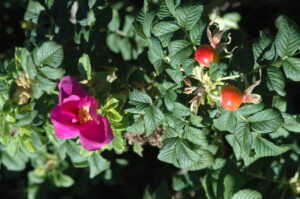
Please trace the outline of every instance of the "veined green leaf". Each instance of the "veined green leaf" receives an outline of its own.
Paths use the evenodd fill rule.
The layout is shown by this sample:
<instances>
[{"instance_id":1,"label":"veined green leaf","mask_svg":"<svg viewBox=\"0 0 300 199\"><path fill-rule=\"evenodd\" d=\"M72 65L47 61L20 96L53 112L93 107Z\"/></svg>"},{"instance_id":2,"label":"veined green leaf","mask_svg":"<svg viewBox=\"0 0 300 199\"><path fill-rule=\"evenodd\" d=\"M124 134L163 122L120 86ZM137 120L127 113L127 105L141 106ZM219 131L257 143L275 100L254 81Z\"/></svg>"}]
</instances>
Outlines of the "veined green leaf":
<instances>
[{"instance_id":1,"label":"veined green leaf","mask_svg":"<svg viewBox=\"0 0 300 199\"><path fill-rule=\"evenodd\" d=\"M186 61L193 52L193 48L190 42L186 40L174 40L176 41L172 41L168 47L169 53L171 60L171 65L178 65Z\"/></svg>"},{"instance_id":2,"label":"veined green leaf","mask_svg":"<svg viewBox=\"0 0 300 199\"><path fill-rule=\"evenodd\" d=\"M154 106L150 106L145 109L145 117L144 115L145 126L146 134L147 136L151 134L155 129L161 125L164 119L164 115L162 111L158 108Z\"/></svg>"},{"instance_id":3,"label":"veined green leaf","mask_svg":"<svg viewBox=\"0 0 300 199\"><path fill-rule=\"evenodd\" d=\"M93 178L110 167L110 162L103 158L103 157L96 153L94 153L88 157L88 161L90 172L89 178Z\"/></svg>"},{"instance_id":4,"label":"veined green leaf","mask_svg":"<svg viewBox=\"0 0 300 199\"><path fill-rule=\"evenodd\" d=\"M298 58L290 57L285 60L284 59L283 66L286 77L294 81L300 81L300 59Z\"/></svg>"},{"instance_id":5,"label":"veined green leaf","mask_svg":"<svg viewBox=\"0 0 300 199\"><path fill-rule=\"evenodd\" d=\"M283 125L283 119L279 111L273 110L272 109L268 109L257 113L251 116L246 121L251 123L251 128L254 132L261 133L267 133L274 132Z\"/></svg>"},{"instance_id":6,"label":"veined green leaf","mask_svg":"<svg viewBox=\"0 0 300 199\"><path fill-rule=\"evenodd\" d=\"M133 105L137 105L141 103L144 104L152 104L152 100L149 95L143 92L136 89L133 90L133 91L129 93L129 103Z\"/></svg>"},{"instance_id":7,"label":"veined green leaf","mask_svg":"<svg viewBox=\"0 0 300 199\"><path fill-rule=\"evenodd\" d=\"M33 54L34 63L38 66L44 65L47 66L54 67L58 67L62 63L64 55L62 46L54 42L50 41L43 43L41 46L34 49Z\"/></svg>"},{"instance_id":8,"label":"veined green leaf","mask_svg":"<svg viewBox=\"0 0 300 199\"><path fill-rule=\"evenodd\" d=\"M284 96L286 95L286 93L284 89L285 85L285 82L284 77L282 73L279 68L278 68L274 66L271 66L267 68L268 82L269 83L268 85L270 89L276 91L279 95Z\"/></svg>"},{"instance_id":9,"label":"veined green leaf","mask_svg":"<svg viewBox=\"0 0 300 199\"><path fill-rule=\"evenodd\" d=\"M232 199L263 199L261 194L258 192L254 190L248 189L245 189L241 190L237 192L233 195Z\"/></svg>"},{"instance_id":10,"label":"veined green leaf","mask_svg":"<svg viewBox=\"0 0 300 199\"><path fill-rule=\"evenodd\" d=\"M271 142L259 136L255 136L257 137L254 140L254 149L256 154L255 157L264 157L273 156L277 156L283 153L284 153L289 150L289 147L283 146L285 147L278 146Z\"/></svg>"},{"instance_id":11,"label":"veined green leaf","mask_svg":"<svg viewBox=\"0 0 300 199\"><path fill-rule=\"evenodd\" d=\"M179 25L187 30L189 30L193 28L199 20L203 10L203 6L199 4L185 4L187 5L179 6L176 10L176 16L175 16L177 20Z\"/></svg>"},{"instance_id":12,"label":"veined green leaf","mask_svg":"<svg viewBox=\"0 0 300 199\"><path fill-rule=\"evenodd\" d=\"M46 66L45 67L41 67L39 70L43 73L42 74L50 79L54 80L61 79L63 76L65 72L65 70L61 68L53 68Z\"/></svg>"},{"instance_id":13,"label":"veined green leaf","mask_svg":"<svg viewBox=\"0 0 300 199\"><path fill-rule=\"evenodd\" d=\"M300 37L299 28L285 16L281 16L277 19L276 23L278 27L278 32L276 36L275 42L277 53L278 53L280 57L285 58L291 56L293 56L296 51L299 50L300 42Z\"/></svg>"},{"instance_id":14,"label":"veined green leaf","mask_svg":"<svg viewBox=\"0 0 300 199\"><path fill-rule=\"evenodd\" d=\"M197 145L203 146L204 147L208 145L208 141L207 139L205 130L195 128L193 127L187 126L185 127L185 131L182 137L193 143Z\"/></svg>"},{"instance_id":15,"label":"veined green leaf","mask_svg":"<svg viewBox=\"0 0 300 199\"><path fill-rule=\"evenodd\" d=\"M78 68L81 74L86 80L90 80L91 78L91 65L89 55L88 55L84 53L80 58L78 64Z\"/></svg>"}]
</instances>

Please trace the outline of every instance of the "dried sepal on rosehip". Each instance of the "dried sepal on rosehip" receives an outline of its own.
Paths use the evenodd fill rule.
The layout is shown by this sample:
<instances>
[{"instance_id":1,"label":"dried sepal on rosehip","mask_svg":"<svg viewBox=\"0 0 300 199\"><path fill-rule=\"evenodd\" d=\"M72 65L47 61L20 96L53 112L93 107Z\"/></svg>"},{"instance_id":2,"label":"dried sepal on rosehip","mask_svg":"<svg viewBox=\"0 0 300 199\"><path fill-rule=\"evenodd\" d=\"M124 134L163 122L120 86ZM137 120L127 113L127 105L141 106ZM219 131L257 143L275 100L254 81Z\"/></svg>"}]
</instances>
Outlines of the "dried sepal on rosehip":
<instances>
[{"instance_id":1,"label":"dried sepal on rosehip","mask_svg":"<svg viewBox=\"0 0 300 199\"><path fill-rule=\"evenodd\" d=\"M228 37L228 41L223 43L221 43L221 39L222 39L224 33L228 30L229 30L228 28L223 30L221 30L219 29L219 25L213 21L211 21L207 28L207 36L211 46L215 49L220 48L218 49L223 48L231 43L231 37L229 32ZM213 28L213 31L210 30Z\"/></svg>"},{"instance_id":2,"label":"dried sepal on rosehip","mask_svg":"<svg viewBox=\"0 0 300 199\"><path fill-rule=\"evenodd\" d=\"M211 44L208 44L200 45L197 49L195 53L195 58L198 62L206 67L209 67L212 62L218 62L219 58L219 52L218 54L219 49L225 48L225 47L231 43L231 38L229 33L228 36L228 42L224 43L221 43L222 35L223 37L224 32L228 30L229 29L221 30L220 31L218 24L217 24L212 21L208 26L207 29L207 36L210 43ZM212 27L214 27L213 31L211 31ZM227 52L226 48L225 51Z\"/></svg>"}]
</instances>

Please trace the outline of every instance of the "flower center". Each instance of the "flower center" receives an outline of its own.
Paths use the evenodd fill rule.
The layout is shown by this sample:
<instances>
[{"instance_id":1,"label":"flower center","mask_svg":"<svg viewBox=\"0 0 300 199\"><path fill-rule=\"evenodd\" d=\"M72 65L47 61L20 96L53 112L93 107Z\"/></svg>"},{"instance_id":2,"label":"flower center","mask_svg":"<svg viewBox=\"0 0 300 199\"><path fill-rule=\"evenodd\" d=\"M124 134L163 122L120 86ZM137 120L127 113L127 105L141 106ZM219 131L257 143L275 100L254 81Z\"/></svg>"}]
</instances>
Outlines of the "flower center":
<instances>
[{"instance_id":1,"label":"flower center","mask_svg":"<svg viewBox=\"0 0 300 199\"><path fill-rule=\"evenodd\" d=\"M77 111L79 119L79 123L84 123L90 120L92 120L92 119L89 113L89 107L85 107L78 109L78 113Z\"/></svg>"}]
</instances>

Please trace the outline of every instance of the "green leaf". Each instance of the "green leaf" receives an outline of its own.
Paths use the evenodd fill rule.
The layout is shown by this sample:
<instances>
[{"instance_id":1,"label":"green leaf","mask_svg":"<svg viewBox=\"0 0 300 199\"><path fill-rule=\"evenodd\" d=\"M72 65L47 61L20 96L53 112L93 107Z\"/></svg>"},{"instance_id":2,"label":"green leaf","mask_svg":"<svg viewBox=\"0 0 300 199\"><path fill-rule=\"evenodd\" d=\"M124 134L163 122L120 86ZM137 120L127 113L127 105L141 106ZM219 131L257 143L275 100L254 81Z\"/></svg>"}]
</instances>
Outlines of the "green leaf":
<instances>
[{"instance_id":1,"label":"green leaf","mask_svg":"<svg viewBox=\"0 0 300 199\"><path fill-rule=\"evenodd\" d=\"M192 170L197 170L205 168L212 165L214 161L213 157L210 152L206 151L207 150L199 149L193 150L188 146L184 140L177 138L168 138L170 139L165 139L164 142L163 146L159 153L158 158L159 160L173 164L178 167L183 168L188 168Z\"/></svg>"},{"instance_id":2,"label":"green leaf","mask_svg":"<svg viewBox=\"0 0 300 199\"><path fill-rule=\"evenodd\" d=\"M170 12L173 14L174 17L176 14L175 8L176 8L174 4L174 0L165 0L165 3Z\"/></svg>"},{"instance_id":3,"label":"green leaf","mask_svg":"<svg viewBox=\"0 0 300 199\"><path fill-rule=\"evenodd\" d=\"M205 147L208 145L208 141L206 137L206 132L203 130L195 128L188 126L186 126L185 129L185 131L183 135L183 138L186 139L192 143Z\"/></svg>"},{"instance_id":4,"label":"green leaf","mask_svg":"<svg viewBox=\"0 0 300 199\"><path fill-rule=\"evenodd\" d=\"M163 21L161 22L160 22L154 25L153 30L152 29L153 34L157 37L163 36L167 34L172 33L180 29L180 25L179 27L175 22L169 21Z\"/></svg>"},{"instance_id":5,"label":"green leaf","mask_svg":"<svg viewBox=\"0 0 300 199\"><path fill-rule=\"evenodd\" d=\"M272 66L271 66L267 68L268 82L269 83L268 85L270 89L276 91L279 95L284 96L286 95L286 93L284 89L285 85L285 82L284 77L282 73L279 68Z\"/></svg>"},{"instance_id":6,"label":"green leaf","mask_svg":"<svg viewBox=\"0 0 300 199\"><path fill-rule=\"evenodd\" d=\"M151 37L152 38L148 38L147 42L148 40L149 49L153 54L154 56L158 58L163 59L164 57L163 51L159 40L155 38Z\"/></svg>"},{"instance_id":7,"label":"green leaf","mask_svg":"<svg viewBox=\"0 0 300 199\"><path fill-rule=\"evenodd\" d=\"M236 127L235 131L235 135L242 138L242 142L240 143L242 150L246 153L244 154L249 155L250 152L252 148L253 144L253 138L252 134L250 130L249 124L248 124L244 122L240 122ZM238 139L237 141L239 141Z\"/></svg>"},{"instance_id":8,"label":"green leaf","mask_svg":"<svg viewBox=\"0 0 300 199\"><path fill-rule=\"evenodd\" d=\"M189 30L193 28L199 20L203 10L203 6L199 4L188 4L181 6L176 9L176 16L175 16L177 20L179 25L187 30Z\"/></svg>"},{"instance_id":9,"label":"green leaf","mask_svg":"<svg viewBox=\"0 0 300 199\"><path fill-rule=\"evenodd\" d=\"M211 80L216 81L220 76L220 68L219 64L214 62L215 63L211 63L209 69L209 75L211 79Z\"/></svg>"},{"instance_id":10,"label":"green leaf","mask_svg":"<svg viewBox=\"0 0 300 199\"><path fill-rule=\"evenodd\" d=\"M190 120L191 124L197 127L204 127L204 125L202 123L203 118L200 116L196 115L192 113L190 116Z\"/></svg>"},{"instance_id":11,"label":"green leaf","mask_svg":"<svg viewBox=\"0 0 300 199\"><path fill-rule=\"evenodd\" d=\"M172 186L175 191L179 191L185 188L186 186L185 181L184 183L183 177L179 176L174 176L172 179Z\"/></svg>"},{"instance_id":12,"label":"green leaf","mask_svg":"<svg viewBox=\"0 0 300 199\"><path fill-rule=\"evenodd\" d=\"M236 128L237 120L236 116L235 116L234 112L230 111L225 111L216 121L215 119L214 126L217 128L222 131L225 131L234 132L235 128Z\"/></svg>"},{"instance_id":13,"label":"green leaf","mask_svg":"<svg viewBox=\"0 0 300 199\"><path fill-rule=\"evenodd\" d=\"M201 40L203 35L207 35L205 33L207 32L205 32L207 25L207 23L203 20L200 18L200 19L195 25L189 32L189 36L194 45L200 45Z\"/></svg>"},{"instance_id":14,"label":"green leaf","mask_svg":"<svg viewBox=\"0 0 300 199\"><path fill-rule=\"evenodd\" d=\"M272 103L272 107L273 107L281 111L281 112L285 112L287 108L287 102L285 98L280 96L273 96Z\"/></svg>"},{"instance_id":15,"label":"green leaf","mask_svg":"<svg viewBox=\"0 0 300 199\"><path fill-rule=\"evenodd\" d=\"M86 157L80 155L80 150L79 146L74 143L73 141L69 140L67 140L64 145L64 146L66 149L67 154L68 154L71 159L72 162L78 165L80 165L86 161Z\"/></svg>"},{"instance_id":16,"label":"green leaf","mask_svg":"<svg viewBox=\"0 0 300 199\"><path fill-rule=\"evenodd\" d=\"M183 141L179 141L176 146L175 151L177 158L178 163L181 168L187 168L193 165L193 163L197 161L199 158L198 154L196 153L187 146Z\"/></svg>"},{"instance_id":17,"label":"green leaf","mask_svg":"<svg viewBox=\"0 0 300 199\"><path fill-rule=\"evenodd\" d=\"M33 83L32 86L33 96L35 99L39 99L43 93L43 91L40 86L36 83Z\"/></svg>"},{"instance_id":18,"label":"green leaf","mask_svg":"<svg viewBox=\"0 0 300 199\"><path fill-rule=\"evenodd\" d=\"M110 162L103 158L103 157L96 153L94 153L88 157L88 162L90 173L89 177L92 179L93 178L102 172L106 170L110 167Z\"/></svg>"},{"instance_id":19,"label":"green leaf","mask_svg":"<svg viewBox=\"0 0 300 199\"><path fill-rule=\"evenodd\" d=\"M224 179L223 186L224 184L224 194L223 192L224 199L232 199L233 194L235 189L236 184L237 184L236 180L233 175L229 175L229 174L225 176Z\"/></svg>"},{"instance_id":20,"label":"green leaf","mask_svg":"<svg viewBox=\"0 0 300 199\"><path fill-rule=\"evenodd\" d=\"M15 157L12 157L9 155L4 151L2 152L1 153L1 163L5 166L7 170L12 171L21 171L25 169L28 158L24 153L20 151Z\"/></svg>"},{"instance_id":21,"label":"green leaf","mask_svg":"<svg viewBox=\"0 0 300 199\"><path fill-rule=\"evenodd\" d=\"M152 104L152 100L149 95L143 92L136 89L133 90L133 91L129 93L129 104L136 105L136 106L141 105L145 106L146 105L150 105Z\"/></svg>"},{"instance_id":22,"label":"green leaf","mask_svg":"<svg viewBox=\"0 0 300 199\"><path fill-rule=\"evenodd\" d=\"M300 59L298 58L290 57L285 60L284 59L283 66L286 77L294 81L300 81Z\"/></svg>"},{"instance_id":23,"label":"green leaf","mask_svg":"<svg viewBox=\"0 0 300 199\"><path fill-rule=\"evenodd\" d=\"M157 13L157 16L161 19L167 18L168 17L172 17L172 14L169 10L165 2L163 1L161 1L161 3Z\"/></svg>"},{"instance_id":24,"label":"green leaf","mask_svg":"<svg viewBox=\"0 0 300 199\"><path fill-rule=\"evenodd\" d=\"M133 26L135 31L138 36L145 40L147 39L146 35L144 34L142 26L137 22L133 22Z\"/></svg>"},{"instance_id":25,"label":"green leaf","mask_svg":"<svg viewBox=\"0 0 300 199\"><path fill-rule=\"evenodd\" d=\"M130 132L138 134L143 134L145 132L145 128L144 121L141 117L138 117L132 125L127 128L127 131Z\"/></svg>"},{"instance_id":26,"label":"green leaf","mask_svg":"<svg viewBox=\"0 0 300 199\"><path fill-rule=\"evenodd\" d=\"M152 38L148 38L147 40L149 48L148 55L150 61L154 66L157 72L158 74L160 70L159 69L162 64L164 59L164 55L160 41L158 39L151 37Z\"/></svg>"},{"instance_id":27,"label":"green leaf","mask_svg":"<svg viewBox=\"0 0 300 199\"><path fill-rule=\"evenodd\" d=\"M286 113L282 113L282 115L284 119L284 123L283 127L289 131L291 132L300 133L300 122L298 122L290 115Z\"/></svg>"},{"instance_id":28,"label":"green leaf","mask_svg":"<svg viewBox=\"0 0 300 199\"><path fill-rule=\"evenodd\" d=\"M58 187L69 187L73 185L74 184L74 180L71 177L64 174L60 172L55 172L53 175L54 184Z\"/></svg>"},{"instance_id":29,"label":"green leaf","mask_svg":"<svg viewBox=\"0 0 300 199\"><path fill-rule=\"evenodd\" d=\"M252 45L254 59L258 64L262 63L263 60L271 60L275 59L276 56L276 52L274 47L273 46L272 39L264 33L261 30L259 40Z\"/></svg>"},{"instance_id":30,"label":"green leaf","mask_svg":"<svg viewBox=\"0 0 300 199\"><path fill-rule=\"evenodd\" d=\"M15 157L17 154L19 150L19 143L17 138L16 138L12 140L11 141L7 146L6 150L8 154L12 157Z\"/></svg>"},{"instance_id":31,"label":"green leaf","mask_svg":"<svg viewBox=\"0 0 300 199\"><path fill-rule=\"evenodd\" d=\"M174 102L174 104L173 115L179 118L186 116L189 116L191 113L190 109L184 105L180 103L176 102Z\"/></svg>"},{"instance_id":32,"label":"green leaf","mask_svg":"<svg viewBox=\"0 0 300 199\"><path fill-rule=\"evenodd\" d=\"M173 36L174 32L180 29L180 25L179 27L175 22L169 21L163 21L154 25L153 30L152 29L153 34L161 40L163 46L166 47L167 47L170 41Z\"/></svg>"},{"instance_id":33,"label":"green leaf","mask_svg":"<svg viewBox=\"0 0 300 199\"><path fill-rule=\"evenodd\" d=\"M245 153L244 148L242 145L243 141L243 132L239 133L231 134L229 134L225 136L225 137L227 141L231 146L234 152L234 154L237 160L243 159L244 162L246 166L248 166L252 163L258 159L258 157L253 157Z\"/></svg>"},{"instance_id":34,"label":"green leaf","mask_svg":"<svg viewBox=\"0 0 300 199\"><path fill-rule=\"evenodd\" d=\"M174 105L174 101L176 100L177 96L177 95L174 91L170 90L167 90L164 96L164 101L165 105L169 111L173 111Z\"/></svg>"},{"instance_id":35,"label":"green leaf","mask_svg":"<svg viewBox=\"0 0 300 199\"><path fill-rule=\"evenodd\" d=\"M147 37L151 37L151 30L152 22L156 14L156 12L152 11L153 12L148 12L145 16L144 22L143 25L143 32Z\"/></svg>"},{"instance_id":36,"label":"green leaf","mask_svg":"<svg viewBox=\"0 0 300 199\"><path fill-rule=\"evenodd\" d=\"M183 130L176 129L171 127L168 127L165 131L163 135L163 139L169 138L173 138L181 136L183 132Z\"/></svg>"},{"instance_id":37,"label":"green leaf","mask_svg":"<svg viewBox=\"0 0 300 199\"><path fill-rule=\"evenodd\" d=\"M24 20L33 22L34 23L38 23L40 13L44 10L46 9L37 1L31 0L30 0L27 7L24 17Z\"/></svg>"},{"instance_id":38,"label":"green leaf","mask_svg":"<svg viewBox=\"0 0 300 199\"><path fill-rule=\"evenodd\" d=\"M64 55L62 46L54 42L49 41L44 43L41 46L34 49L33 54L34 63L39 66L45 65L47 66L54 67L58 67L62 63Z\"/></svg>"},{"instance_id":39,"label":"green leaf","mask_svg":"<svg viewBox=\"0 0 300 199\"><path fill-rule=\"evenodd\" d=\"M248 118L247 121L251 123L251 128L254 132L261 133L265 133L274 132L283 125L283 119L279 111L274 110L270 109L268 109L260 112L256 113Z\"/></svg>"},{"instance_id":40,"label":"green leaf","mask_svg":"<svg viewBox=\"0 0 300 199\"><path fill-rule=\"evenodd\" d=\"M47 92L51 92L51 91L55 90L56 86L56 83L53 82L46 78L42 76L38 75L37 78L37 83L39 87L43 90Z\"/></svg>"},{"instance_id":41,"label":"green leaf","mask_svg":"<svg viewBox=\"0 0 300 199\"><path fill-rule=\"evenodd\" d=\"M118 152L122 152L126 149L125 148L126 143L122 136L122 132L118 130L114 129L113 128L114 139L112 141L112 146L114 149L115 150Z\"/></svg>"},{"instance_id":42,"label":"green leaf","mask_svg":"<svg viewBox=\"0 0 300 199\"><path fill-rule=\"evenodd\" d=\"M283 153L284 153L289 150L289 147L284 146L284 147L277 146L273 143L257 135L254 141L254 148L256 155L254 156L259 157L277 156L279 155Z\"/></svg>"},{"instance_id":43,"label":"green leaf","mask_svg":"<svg viewBox=\"0 0 300 199\"><path fill-rule=\"evenodd\" d=\"M166 162L171 164L175 164L173 163L178 161L176 161L176 154L175 150L176 146L179 141L179 139L177 138L172 138L168 139L165 139L163 142L163 146L160 151L158 155L158 159L161 161Z\"/></svg>"},{"instance_id":44,"label":"green leaf","mask_svg":"<svg viewBox=\"0 0 300 199\"><path fill-rule=\"evenodd\" d=\"M123 118L120 114L119 112L114 109L111 109L106 112L107 116L107 118L113 122L121 122Z\"/></svg>"},{"instance_id":45,"label":"green leaf","mask_svg":"<svg viewBox=\"0 0 300 199\"><path fill-rule=\"evenodd\" d=\"M143 157L142 151L143 153L143 148L141 144L134 142L133 145L133 151L141 157Z\"/></svg>"},{"instance_id":46,"label":"green leaf","mask_svg":"<svg viewBox=\"0 0 300 199\"><path fill-rule=\"evenodd\" d=\"M117 10L114 9L112 12L113 16L111 20L108 25L109 30L114 31L116 31L120 29L120 22L121 24L120 19L120 17Z\"/></svg>"},{"instance_id":47,"label":"green leaf","mask_svg":"<svg viewBox=\"0 0 300 199\"><path fill-rule=\"evenodd\" d=\"M166 69L167 74L168 74L175 83L179 84L181 83L183 78L180 70L176 69Z\"/></svg>"},{"instance_id":48,"label":"green leaf","mask_svg":"<svg viewBox=\"0 0 300 199\"><path fill-rule=\"evenodd\" d=\"M39 69L42 73L42 74L50 79L54 80L61 79L63 76L65 72L65 70L61 68L53 68L46 66L44 67L43 67Z\"/></svg>"},{"instance_id":49,"label":"green leaf","mask_svg":"<svg viewBox=\"0 0 300 199\"><path fill-rule=\"evenodd\" d=\"M78 68L81 74L86 80L90 80L91 78L91 65L89 55L88 55L84 53L80 58L78 64Z\"/></svg>"},{"instance_id":50,"label":"green leaf","mask_svg":"<svg viewBox=\"0 0 300 199\"><path fill-rule=\"evenodd\" d=\"M158 108L154 106L150 106L145 109L145 117L144 115L145 126L146 134L147 136L151 135L154 130L161 125L164 119L164 115L162 111Z\"/></svg>"},{"instance_id":51,"label":"green leaf","mask_svg":"<svg viewBox=\"0 0 300 199\"><path fill-rule=\"evenodd\" d=\"M190 42L186 40L174 40L176 41L173 41L169 44L168 48L172 66L181 64L189 58L189 57L193 52L194 51L192 46Z\"/></svg>"},{"instance_id":52,"label":"green leaf","mask_svg":"<svg viewBox=\"0 0 300 199\"><path fill-rule=\"evenodd\" d=\"M278 32L276 36L275 43L277 52L280 57L285 58L291 56L293 56L298 49L299 51L300 41L300 37L299 28L285 16L281 16L277 19L276 23L278 28Z\"/></svg>"},{"instance_id":53,"label":"green leaf","mask_svg":"<svg viewBox=\"0 0 300 199\"><path fill-rule=\"evenodd\" d=\"M245 189L241 190L237 192L233 195L232 199L263 199L261 194L258 192L254 190L248 189Z\"/></svg>"},{"instance_id":54,"label":"green leaf","mask_svg":"<svg viewBox=\"0 0 300 199\"><path fill-rule=\"evenodd\" d=\"M35 63L34 65L32 57L30 53L28 53L24 58L22 55L22 60L21 64L23 68L25 68L26 71L30 79L34 79L37 73Z\"/></svg>"},{"instance_id":55,"label":"green leaf","mask_svg":"<svg viewBox=\"0 0 300 199\"><path fill-rule=\"evenodd\" d=\"M236 111L240 114L244 116L252 115L253 114L257 112L262 110L264 107L265 106L262 103L251 105L244 105Z\"/></svg>"}]
</instances>

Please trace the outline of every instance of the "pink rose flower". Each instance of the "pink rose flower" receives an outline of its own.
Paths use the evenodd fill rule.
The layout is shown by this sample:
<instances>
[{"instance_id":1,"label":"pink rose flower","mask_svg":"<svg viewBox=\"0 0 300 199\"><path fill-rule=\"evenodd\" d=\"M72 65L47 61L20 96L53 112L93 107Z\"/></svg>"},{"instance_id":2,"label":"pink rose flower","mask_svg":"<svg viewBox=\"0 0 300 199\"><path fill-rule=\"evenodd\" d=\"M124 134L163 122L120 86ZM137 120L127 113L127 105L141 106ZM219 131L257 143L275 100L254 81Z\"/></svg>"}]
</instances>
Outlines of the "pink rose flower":
<instances>
[{"instance_id":1,"label":"pink rose flower","mask_svg":"<svg viewBox=\"0 0 300 199\"><path fill-rule=\"evenodd\" d=\"M97 150L106 145L110 143L114 138L108 119L98 114L97 115L97 110L98 104L95 98L89 95L80 85L74 78L70 76L66 76L60 80L60 82L58 86L59 90L59 104L53 107L50 114L51 120L54 126L55 131L55 135L60 139L71 139L79 136L80 141L83 147L84 148L89 151Z\"/></svg>"}]
</instances>

